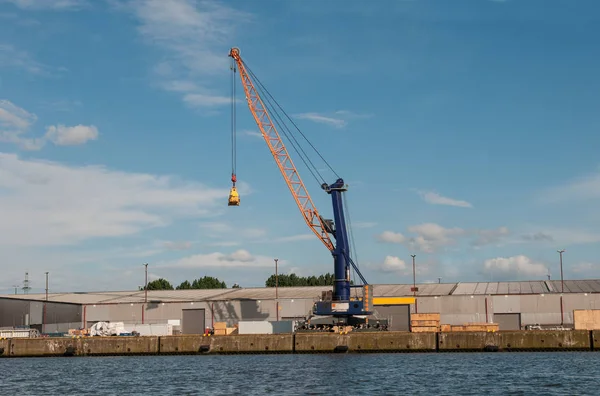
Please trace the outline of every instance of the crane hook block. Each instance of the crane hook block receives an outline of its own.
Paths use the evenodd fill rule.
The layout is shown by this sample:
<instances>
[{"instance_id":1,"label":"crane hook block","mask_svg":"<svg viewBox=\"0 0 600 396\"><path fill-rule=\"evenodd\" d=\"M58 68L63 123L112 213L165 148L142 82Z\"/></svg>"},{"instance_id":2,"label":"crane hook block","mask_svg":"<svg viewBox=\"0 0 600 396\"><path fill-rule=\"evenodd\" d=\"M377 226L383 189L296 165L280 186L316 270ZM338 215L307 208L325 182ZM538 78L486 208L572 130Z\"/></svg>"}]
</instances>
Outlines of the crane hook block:
<instances>
[{"instance_id":1,"label":"crane hook block","mask_svg":"<svg viewBox=\"0 0 600 396\"><path fill-rule=\"evenodd\" d=\"M238 193L236 187L232 187L230 191L229 199L228 202L228 206L239 206L240 202L240 198Z\"/></svg>"}]
</instances>

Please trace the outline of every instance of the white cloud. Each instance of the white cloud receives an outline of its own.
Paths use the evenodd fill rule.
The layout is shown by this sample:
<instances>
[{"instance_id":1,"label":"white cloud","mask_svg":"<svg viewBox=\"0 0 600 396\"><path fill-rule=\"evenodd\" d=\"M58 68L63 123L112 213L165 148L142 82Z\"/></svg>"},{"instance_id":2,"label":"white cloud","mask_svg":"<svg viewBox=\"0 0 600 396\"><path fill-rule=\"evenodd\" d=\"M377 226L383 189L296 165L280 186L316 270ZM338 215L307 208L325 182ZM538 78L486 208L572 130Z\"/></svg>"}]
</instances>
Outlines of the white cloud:
<instances>
[{"instance_id":1,"label":"white cloud","mask_svg":"<svg viewBox=\"0 0 600 396\"><path fill-rule=\"evenodd\" d=\"M16 144L21 148L25 150L39 150L44 147L47 141L50 141L56 145L80 145L85 143L90 140L95 140L98 136L98 131L96 127L92 125L89 126L81 125L70 127L64 125L50 126L48 127L45 135L41 137L24 137L29 131L31 127L37 120L37 116L19 107L7 100L0 100L0 142L7 142Z\"/></svg>"},{"instance_id":2,"label":"white cloud","mask_svg":"<svg viewBox=\"0 0 600 396\"><path fill-rule=\"evenodd\" d=\"M387 272L403 272L407 270L406 262L398 257L394 256L389 256L389 255L385 257L383 264L380 267L382 271Z\"/></svg>"},{"instance_id":3,"label":"white cloud","mask_svg":"<svg viewBox=\"0 0 600 396\"><path fill-rule=\"evenodd\" d=\"M417 235L409 240L409 246L412 248L422 252L431 253L435 252L438 248L455 243L455 238L466 234L464 229L458 228L444 228L444 227L434 223L422 223L424 224L414 225L409 227L408 230Z\"/></svg>"},{"instance_id":4,"label":"white cloud","mask_svg":"<svg viewBox=\"0 0 600 396\"><path fill-rule=\"evenodd\" d=\"M527 234L522 236L523 240L527 241L542 242L554 242L554 238L552 235L548 234L545 232L536 232L531 234Z\"/></svg>"},{"instance_id":5,"label":"white cloud","mask_svg":"<svg viewBox=\"0 0 600 396\"><path fill-rule=\"evenodd\" d=\"M336 127L337 128L344 128L348 123L344 120L339 118L329 117L316 113L302 113L296 115L296 118L309 120L318 123L320 123Z\"/></svg>"},{"instance_id":6,"label":"white cloud","mask_svg":"<svg viewBox=\"0 0 600 396\"><path fill-rule=\"evenodd\" d=\"M56 145L64 146L79 145L83 144L90 140L96 140L98 137L98 130L94 125L89 126L81 125L70 127L62 125L48 127L45 137Z\"/></svg>"},{"instance_id":7,"label":"white cloud","mask_svg":"<svg viewBox=\"0 0 600 396\"><path fill-rule=\"evenodd\" d=\"M548 271L547 267L543 263L535 262L526 256L522 255L510 257L501 257L485 260L484 265L485 269L489 271L513 275L522 274L524 275L537 276L541 277L546 275Z\"/></svg>"},{"instance_id":8,"label":"white cloud","mask_svg":"<svg viewBox=\"0 0 600 396\"><path fill-rule=\"evenodd\" d=\"M194 182L180 181L172 177L114 171L98 166L72 167L53 162L21 159L17 155L0 153L0 206L3 212L0 224L0 245L29 246L68 245L92 238L134 235L145 229L166 226L174 219L183 216L187 218L198 217L214 212L214 207L227 196L228 191L208 187Z\"/></svg>"},{"instance_id":9,"label":"white cloud","mask_svg":"<svg viewBox=\"0 0 600 396\"><path fill-rule=\"evenodd\" d=\"M203 244L206 246L217 247L226 247L239 246L240 244L240 242L236 241L218 241L216 242L212 242Z\"/></svg>"},{"instance_id":10,"label":"white cloud","mask_svg":"<svg viewBox=\"0 0 600 396\"><path fill-rule=\"evenodd\" d=\"M405 246L409 249L426 253L433 253L444 247L450 246L456 244L460 238L476 238L471 241L471 245L478 247L491 244L497 244L510 233L507 227L500 227L496 229L481 229L469 230L456 227L452 228L447 228L435 223L421 223L423 224L413 225L408 227L408 231L415 235L409 236L391 231L385 231L375 237L380 241L388 243L401 244Z\"/></svg>"},{"instance_id":11,"label":"white cloud","mask_svg":"<svg viewBox=\"0 0 600 396\"><path fill-rule=\"evenodd\" d=\"M0 128L4 129L25 130L38 120L36 115L30 113L7 100L0 100Z\"/></svg>"},{"instance_id":12,"label":"white cloud","mask_svg":"<svg viewBox=\"0 0 600 396\"><path fill-rule=\"evenodd\" d=\"M161 244L167 249L170 250L187 250L191 248L192 246L192 242L188 241L183 241L179 242L173 241L166 241Z\"/></svg>"},{"instance_id":13,"label":"white cloud","mask_svg":"<svg viewBox=\"0 0 600 396\"><path fill-rule=\"evenodd\" d=\"M430 191L423 191L417 190L418 193L422 198L425 202L436 205L443 205L459 207L470 208L472 207L472 204L468 202L463 200L459 200L443 196L436 192Z\"/></svg>"},{"instance_id":14,"label":"white cloud","mask_svg":"<svg viewBox=\"0 0 600 396\"><path fill-rule=\"evenodd\" d=\"M530 226L531 231L522 236L522 239L526 241L544 242L551 243L559 247L563 247L571 245L589 244L600 243L600 232L588 229L564 227L538 227Z\"/></svg>"},{"instance_id":15,"label":"white cloud","mask_svg":"<svg viewBox=\"0 0 600 396\"><path fill-rule=\"evenodd\" d=\"M0 68L9 68L26 72L32 75L45 77L54 76L58 73L67 71L67 69L63 67L55 67L44 64L38 61L28 52L17 48L13 45L0 43Z\"/></svg>"},{"instance_id":16,"label":"white cloud","mask_svg":"<svg viewBox=\"0 0 600 396\"><path fill-rule=\"evenodd\" d=\"M500 227L496 229L484 229L475 231L476 239L472 241L472 245L478 247L486 245L495 244L501 241L505 237L511 233L507 227Z\"/></svg>"},{"instance_id":17,"label":"white cloud","mask_svg":"<svg viewBox=\"0 0 600 396\"><path fill-rule=\"evenodd\" d=\"M572 271L577 274L583 274L587 277L599 278L600 274L600 263L583 262L577 264L572 267Z\"/></svg>"},{"instance_id":18,"label":"white cloud","mask_svg":"<svg viewBox=\"0 0 600 396\"><path fill-rule=\"evenodd\" d=\"M265 256L254 256L247 251L242 249L229 254L219 252L215 252L207 254L198 254L182 258L174 261L159 263L157 267L184 268L207 268L211 267L222 268L226 267L231 268L239 267L246 268L269 268L274 266L273 258ZM279 260L279 265L286 265L285 260Z\"/></svg>"},{"instance_id":19,"label":"white cloud","mask_svg":"<svg viewBox=\"0 0 600 396\"><path fill-rule=\"evenodd\" d=\"M11 3L20 8L30 10L75 10L80 9L89 5L88 0L3 0L3 2Z\"/></svg>"},{"instance_id":20,"label":"white cloud","mask_svg":"<svg viewBox=\"0 0 600 396\"><path fill-rule=\"evenodd\" d=\"M263 139L263 137L262 133L257 131L251 130L244 130L240 132L244 135L253 137Z\"/></svg>"},{"instance_id":21,"label":"white cloud","mask_svg":"<svg viewBox=\"0 0 600 396\"><path fill-rule=\"evenodd\" d=\"M355 113L347 110L338 110L331 114L327 114L312 112L302 113L294 115L296 118L309 120L318 123L329 125L338 128L342 128L346 126L350 120L354 119L367 118L371 117L371 115Z\"/></svg>"},{"instance_id":22,"label":"white cloud","mask_svg":"<svg viewBox=\"0 0 600 396\"><path fill-rule=\"evenodd\" d=\"M401 244L406 243L407 239L403 234L399 233L395 233L391 231L385 231L383 232L377 236L377 239L382 242Z\"/></svg>"},{"instance_id":23,"label":"white cloud","mask_svg":"<svg viewBox=\"0 0 600 396\"><path fill-rule=\"evenodd\" d=\"M231 103L231 98L229 97L213 95L208 95L195 93L192 93L184 95L183 100L185 103L192 107L206 107L219 106Z\"/></svg>"},{"instance_id":24,"label":"white cloud","mask_svg":"<svg viewBox=\"0 0 600 396\"><path fill-rule=\"evenodd\" d=\"M546 203L557 203L567 201L573 201L596 200L600 199L600 172L595 172L575 179L562 185L558 186L542 191L539 195L539 200Z\"/></svg>"},{"instance_id":25,"label":"white cloud","mask_svg":"<svg viewBox=\"0 0 600 396\"><path fill-rule=\"evenodd\" d=\"M182 93L184 102L189 105L202 108L224 105L230 103L230 98L210 89L209 81L214 80L214 76L230 73L229 67L228 46L234 41L236 26L250 22L253 18L251 14L233 9L227 5L214 1L180 0L133 0L126 3L113 2L117 9L130 12L140 23L138 30L141 36L149 43L166 52L165 60L158 63L154 70L159 80L158 85L167 90Z\"/></svg>"}]
</instances>

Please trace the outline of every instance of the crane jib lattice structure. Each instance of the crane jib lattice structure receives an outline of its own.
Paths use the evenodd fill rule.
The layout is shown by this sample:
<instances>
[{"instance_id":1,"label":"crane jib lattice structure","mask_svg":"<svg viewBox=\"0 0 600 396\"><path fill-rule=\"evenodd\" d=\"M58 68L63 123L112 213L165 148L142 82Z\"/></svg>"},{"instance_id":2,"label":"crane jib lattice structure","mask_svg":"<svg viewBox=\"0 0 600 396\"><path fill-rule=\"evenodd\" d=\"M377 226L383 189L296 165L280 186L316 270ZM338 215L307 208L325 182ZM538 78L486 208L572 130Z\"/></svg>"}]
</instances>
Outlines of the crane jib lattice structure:
<instances>
[{"instance_id":1,"label":"crane jib lattice structure","mask_svg":"<svg viewBox=\"0 0 600 396\"><path fill-rule=\"evenodd\" d=\"M235 118L235 73L239 72L248 106L257 125L307 225L331 253L334 259L334 285L332 293L326 296L316 303L313 311L315 315L331 315L342 321L353 315L367 315L371 313L372 294L368 284L350 255L350 240L345 214L346 204L343 193L347 191L347 186L342 178L336 173L278 104L242 59L238 48L231 48L229 55L232 59L232 117ZM331 196L333 209L333 220L323 218L319 213L280 135L276 125L287 138L298 154L304 154L301 158L304 163L323 189ZM332 184L328 184L300 146L298 141L284 122L285 117L310 145L338 179ZM229 206L239 206L240 200L235 184L237 180L235 154L235 120L232 119L232 179L233 185L229 200ZM362 285L356 286L352 284L350 274L352 269L362 281ZM355 287L363 287L362 297L351 297L351 290ZM285 115L280 116L278 109Z\"/></svg>"}]
</instances>

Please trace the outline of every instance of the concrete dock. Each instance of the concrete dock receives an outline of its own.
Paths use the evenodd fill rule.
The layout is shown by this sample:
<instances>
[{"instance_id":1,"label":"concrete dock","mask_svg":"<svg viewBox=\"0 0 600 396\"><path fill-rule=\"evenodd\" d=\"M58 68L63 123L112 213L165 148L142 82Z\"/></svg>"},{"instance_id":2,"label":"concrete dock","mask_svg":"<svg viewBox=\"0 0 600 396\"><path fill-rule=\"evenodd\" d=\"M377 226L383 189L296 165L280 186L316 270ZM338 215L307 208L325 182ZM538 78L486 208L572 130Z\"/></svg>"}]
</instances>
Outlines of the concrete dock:
<instances>
[{"instance_id":1,"label":"concrete dock","mask_svg":"<svg viewBox=\"0 0 600 396\"><path fill-rule=\"evenodd\" d=\"M521 331L434 333L379 332L339 334L325 333L312 334L307 333L211 336L195 335L173 336L51 338L24 338L0 339L0 357L86 356L127 355L227 354L292 353L351 353L416 352L505 351L600 351L600 331L574 330L572 331Z\"/></svg>"}]
</instances>

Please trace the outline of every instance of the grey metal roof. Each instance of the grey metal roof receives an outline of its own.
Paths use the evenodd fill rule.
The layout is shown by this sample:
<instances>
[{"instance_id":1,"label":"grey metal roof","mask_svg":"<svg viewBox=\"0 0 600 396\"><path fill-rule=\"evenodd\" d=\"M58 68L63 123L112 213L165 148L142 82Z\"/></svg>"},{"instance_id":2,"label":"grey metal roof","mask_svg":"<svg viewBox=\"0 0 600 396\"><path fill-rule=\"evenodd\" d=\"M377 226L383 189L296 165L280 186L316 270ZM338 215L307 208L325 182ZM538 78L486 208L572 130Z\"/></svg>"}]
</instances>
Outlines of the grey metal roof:
<instances>
[{"instance_id":1,"label":"grey metal roof","mask_svg":"<svg viewBox=\"0 0 600 396\"><path fill-rule=\"evenodd\" d=\"M467 282L458 284L452 295L475 295L508 294L538 294L550 292L545 281L526 281L524 282ZM597 292L600 292L600 288L598 288Z\"/></svg>"},{"instance_id":2,"label":"grey metal roof","mask_svg":"<svg viewBox=\"0 0 600 396\"><path fill-rule=\"evenodd\" d=\"M412 284L379 284L374 286L373 296L378 297L392 297L411 296L414 294L411 290ZM449 284L446 283L442 284L433 283L431 284L418 284L418 295L424 296L449 295L456 284L455 283Z\"/></svg>"},{"instance_id":3,"label":"grey metal roof","mask_svg":"<svg viewBox=\"0 0 600 396\"><path fill-rule=\"evenodd\" d=\"M435 283L417 284L419 290L416 296L476 295L528 294L561 293L561 281L546 281L502 282L483 282ZM215 289L179 290L148 291L148 301L177 302L197 301L250 300L275 299L275 288L256 287L258 288ZM47 301L56 302L91 305L98 304L139 303L144 301L144 291L116 291L112 292L102 292L50 293ZM321 295L322 291L331 290L331 287L280 287L278 291L279 297L285 299L318 299ZM374 297L395 297L412 296L411 284L372 284ZM565 293L600 293L600 278L589 280L572 280L564 281L564 287ZM0 295L0 298L18 299L40 301L45 300L45 293L34 294ZM360 289L356 289L361 296Z\"/></svg>"}]
</instances>

